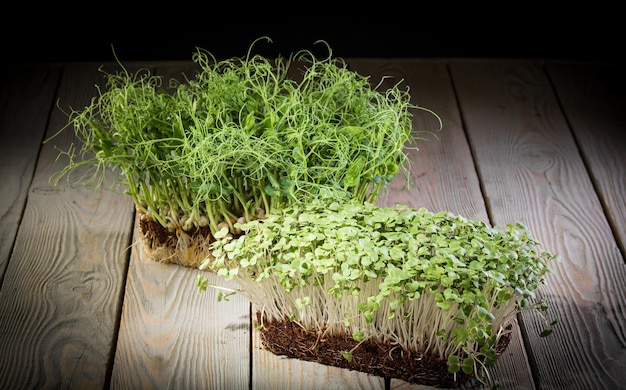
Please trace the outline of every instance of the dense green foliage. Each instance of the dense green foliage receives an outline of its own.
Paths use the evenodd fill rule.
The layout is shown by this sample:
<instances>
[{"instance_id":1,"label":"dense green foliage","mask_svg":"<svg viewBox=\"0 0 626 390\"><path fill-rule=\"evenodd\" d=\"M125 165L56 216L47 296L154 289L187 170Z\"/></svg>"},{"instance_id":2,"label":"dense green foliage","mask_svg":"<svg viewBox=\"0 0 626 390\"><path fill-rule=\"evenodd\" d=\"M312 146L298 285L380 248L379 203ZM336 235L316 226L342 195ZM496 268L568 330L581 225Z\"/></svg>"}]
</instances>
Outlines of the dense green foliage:
<instances>
[{"instance_id":1,"label":"dense green foliage","mask_svg":"<svg viewBox=\"0 0 626 390\"><path fill-rule=\"evenodd\" d=\"M140 210L168 228L187 228L210 225L214 233L222 220L230 224L241 217L250 220L288 205L322 197L337 200L373 201L396 174L409 171L405 148L412 140L412 109L422 109L411 104L408 89L401 89L400 84L383 91L371 84L368 78L348 69L343 60L332 57L330 47L328 58L318 59L309 51L301 51L287 58L270 59L251 53L252 45L247 56L218 61L205 50L198 49L192 58L200 69L194 77L170 81L171 93L163 87L163 79L143 69L131 74L124 68L118 73L106 73L107 85L86 108L70 112L68 127L72 125L81 144L61 153L69 158L69 163L56 179L66 176L73 183L101 185L106 172L113 170Z\"/></svg>"},{"instance_id":2,"label":"dense green foliage","mask_svg":"<svg viewBox=\"0 0 626 390\"><path fill-rule=\"evenodd\" d=\"M495 362L497 341L506 327L520 310L545 308L542 303L531 303L535 292L549 270L548 264L555 256L542 249L522 224L509 224L505 228L493 227L446 212L433 213L426 210L404 207L380 208L368 203L312 203L283 209L281 213L242 225L245 235L235 239L225 230L218 234L219 240L212 244L214 257L208 259L202 266L237 282L245 295L271 318L278 319L289 317L306 328L351 334L358 340L370 338L396 344L419 353L432 354L448 361L450 370L472 373ZM199 275L198 284L201 290L207 287L207 280Z\"/></svg>"}]
</instances>

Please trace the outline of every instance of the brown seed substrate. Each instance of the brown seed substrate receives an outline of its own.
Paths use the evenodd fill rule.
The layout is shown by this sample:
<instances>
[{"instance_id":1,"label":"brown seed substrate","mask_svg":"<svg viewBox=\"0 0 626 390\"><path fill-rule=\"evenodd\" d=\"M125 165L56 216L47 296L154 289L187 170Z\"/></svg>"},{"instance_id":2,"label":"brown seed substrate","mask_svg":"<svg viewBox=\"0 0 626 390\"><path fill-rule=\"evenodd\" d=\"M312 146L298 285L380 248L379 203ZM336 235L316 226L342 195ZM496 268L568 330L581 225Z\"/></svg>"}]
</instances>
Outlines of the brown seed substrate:
<instances>
[{"instance_id":1,"label":"brown seed substrate","mask_svg":"<svg viewBox=\"0 0 626 390\"><path fill-rule=\"evenodd\" d=\"M260 333L263 346L274 354L358 371L377 376L394 378L417 384L449 388L454 388L474 378L459 371L456 375L449 373L446 361L433 356L423 356L390 344L366 341L352 351L352 360L348 361L340 351L351 351L358 343L349 335L324 335L322 338L316 330L306 330L287 319L270 321L266 319L261 320L261 314L257 312L257 321L261 324ZM507 348L511 336L507 333L498 342L497 351L499 355Z\"/></svg>"},{"instance_id":2,"label":"brown seed substrate","mask_svg":"<svg viewBox=\"0 0 626 390\"><path fill-rule=\"evenodd\" d=\"M211 234L208 226L204 227L194 227L191 231L186 231L181 228L170 230L164 227L144 214L140 214L139 219L139 226L142 240L146 253L152 260L165 263L171 263L189 267L196 268L210 255L209 246L214 240Z\"/></svg>"}]
</instances>

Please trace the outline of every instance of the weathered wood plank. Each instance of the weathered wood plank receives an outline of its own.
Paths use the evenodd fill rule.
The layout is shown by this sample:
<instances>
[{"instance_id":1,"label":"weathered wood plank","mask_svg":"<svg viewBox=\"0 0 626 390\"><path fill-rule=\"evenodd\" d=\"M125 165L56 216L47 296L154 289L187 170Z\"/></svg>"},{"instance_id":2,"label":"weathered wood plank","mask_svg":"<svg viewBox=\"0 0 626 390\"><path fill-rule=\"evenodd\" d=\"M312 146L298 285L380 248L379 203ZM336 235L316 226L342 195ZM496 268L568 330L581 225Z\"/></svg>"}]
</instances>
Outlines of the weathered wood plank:
<instances>
[{"instance_id":1,"label":"weathered wood plank","mask_svg":"<svg viewBox=\"0 0 626 390\"><path fill-rule=\"evenodd\" d=\"M548 73L555 86L556 92L567 118L595 186L623 255L626 251L626 79L626 65L547 63Z\"/></svg>"},{"instance_id":2,"label":"weathered wood plank","mask_svg":"<svg viewBox=\"0 0 626 390\"><path fill-rule=\"evenodd\" d=\"M235 296L218 303L216 290L210 289L199 295L195 285L195 277L201 271L171 264L160 264L146 257L136 231L133 245L118 341L110 387L119 389L144 388L162 389L169 388L194 389L248 389L250 381L250 325L249 302L241 297ZM209 281L226 287L230 284L208 273Z\"/></svg>"},{"instance_id":3,"label":"weathered wood plank","mask_svg":"<svg viewBox=\"0 0 626 390\"><path fill-rule=\"evenodd\" d=\"M405 180L399 177L392 182L390 191L379 200L379 204L388 205L396 203L407 204L413 207L425 207L432 211L446 210L477 220L489 221L477 174L475 170L469 146L464 132L461 118L446 62L410 60L350 62L360 73L372 75L372 79L375 83L383 75L390 75L394 77L390 82L402 80L409 86L412 99L412 103L430 109L439 115L443 122L443 129L435 135L439 138L421 142L418 146L420 150L410 150L409 154L412 164L410 179L411 188L404 188ZM511 377L519 387L529 389L534 387L526 356L519 333L519 329L515 328L510 346L490 371L491 377L505 385ZM414 118L414 132L437 128L437 124L429 113L417 111ZM410 385L398 380L391 380L391 386L406 389Z\"/></svg>"},{"instance_id":4,"label":"weathered wood plank","mask_svg":"<svg viewBox=\"0 0 626 390\"><path fill-rule=\"evenodd\" d=\"M520 323L538 388L619 389L626 381L626 334L624 316L626 300L626 268L576 145L542 67L532 62L483 62L457 61L450 66L462 114L493 222L499 225L516 221L524 223L547 249L561 256L561 261L552 264L553 272L538 290L537 299L548 298L550 305L548 318L558 318L560 322L550 337L537 337L545 324L532 312L522 314Z\"/></svg>"},{"instance_id":5,"label":"weathered wood plank","mask_svg":"<svg viewBox=\"0 0 626 390\"><path fill-rule=\"evenodd\" d=\"M0 227L0 283L3 278L25 205L29 186L33 176L38 153L45 133L48 116L54 106L53 102L61 72L59 67L4 67L0 68L0 148L0 216L2 223Z\"/></svg>"},{"instance_id":6,"label":"weathered wood plank","mask_svg":"<svg viewBox=\"0 0 626 390\"><path fill-rule=\"evenodd\" d=\"M75 139L71 130L64 133L42 148L11 258L7 269L0 300L0 388L101 388L105 386L120 309L132 223L132 206L123 195L104 190L100 191L85 188L73 189L63 183L56 187L50 186L49 179L67 162L63 159L54 162L58 152L55 147L65 150ZM94 85L100 76L94 66L77 66L65 68L58 96L61 107L81 107L95 94ZM66 115L56 109L52 113L47 137L61 129L67 121ZM45 111L31 114L48 116ZM38 110L34 101L31 109ZM51 102L39 102L50 106Z\"/></svg>"}]
</instances>

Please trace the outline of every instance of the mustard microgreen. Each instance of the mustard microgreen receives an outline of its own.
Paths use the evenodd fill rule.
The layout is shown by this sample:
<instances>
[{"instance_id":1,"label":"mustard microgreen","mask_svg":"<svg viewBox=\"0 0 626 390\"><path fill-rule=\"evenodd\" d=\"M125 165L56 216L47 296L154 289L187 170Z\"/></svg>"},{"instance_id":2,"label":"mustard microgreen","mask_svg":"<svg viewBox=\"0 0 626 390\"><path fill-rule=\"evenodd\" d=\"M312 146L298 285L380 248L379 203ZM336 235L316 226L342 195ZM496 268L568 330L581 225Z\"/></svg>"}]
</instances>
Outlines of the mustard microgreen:
<instances>
[{"instance_id":1,"label":"mustard microgreen","mask_svg":"<svg viewBox=\"0 0 626 390\"><path fill-rule=\"evenodd\" d=\"M418 353L435 355L448 363L450 372L478 373L495 363L497 343L516 314L526 309L547 310L546 302L533 303L535 291L550 270L547 264L557 256L543 250L523 224L509 224L501 228L443 211L434 213L423 208L415 209L404 206L378 207L366 202L314 202L286 207L279 213L269 215L263 220L249 222L238 226L247 233L238 239L228 235L212 244L214 257L207 259L202 266L237 282L242 288L238 291L250 299L271 319L290 318L308 329L356 335L359 342L368 339L393 343ZM344 356L349 359L352 352L344 350ZM545 322L549 331L554 324ZM203 278L198 278L200 288Z\"/></svg>"}]
</instances>

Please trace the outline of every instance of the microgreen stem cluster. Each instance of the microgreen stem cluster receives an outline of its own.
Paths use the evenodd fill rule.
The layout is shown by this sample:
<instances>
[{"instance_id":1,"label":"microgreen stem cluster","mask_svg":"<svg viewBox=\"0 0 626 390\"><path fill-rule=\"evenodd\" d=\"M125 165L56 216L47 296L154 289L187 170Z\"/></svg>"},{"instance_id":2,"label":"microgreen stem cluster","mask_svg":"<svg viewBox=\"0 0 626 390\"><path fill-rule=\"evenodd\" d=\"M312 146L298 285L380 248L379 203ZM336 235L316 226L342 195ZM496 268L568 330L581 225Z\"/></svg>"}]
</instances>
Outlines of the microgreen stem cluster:
<instances>
[{"instance_id":1,"label":"microgreen stem cluster","mask_svg":"<svg viewBox=\"0 0 626 390\"><path fill-rule=\"evenodd\" d=\"M166 92L162 79L145 69L130 74L126 69L114 74L106 73L107 87L83 110L71 112L69 123L82 143L79 152L74 148L61 153L69 157L69 165L57 175L57 180L66 175L73 182L101 185L108 170L114 169L139 209L166 227L189 229L195 226L210 226L214 234L223 221L231 225L242 216L247 222L286 206L322 197L339 201L356 199L361 202L372 202L397 173L409 171L408 160L404 150L407 143L415 139L412 135L412 109L420 108L410 104L408 91L397 85L384 91L370 84L369 79L349 70L343 60L331 56L320 60L308 51L301 51L287 58L270 59L251 53L252 45L247 57L217 61L210 53L199 49L192 57L200 68L196 76L183 81L169 80L174 92ZM298 63L299 78L291 78Z\"/></svg>"},{"instance_id":2,"label":"microgreen stem cluster","mask_svg":"<svg viewBox=\"0 0 626 390\"><path fill-rule=\"evenodd\" d=\"M505 228L493 227L446 212L432 213L422 208L414 209L403 206L380 208L368 203L312 203L283 209L281 215L269 215L263 220L240 225L246 234L234 240L225 229L212 245L213 255L201 266L241 285L240 292L262 309L267 318L278 320L288 317L306 328L328 333L351 334L356 339L368 339L396 344L408 350L447 359L451 372L461 370L470 373L495 362L497 341L517 312L538 306L531 303L535 291L549 270L548 264L555 256L541 249L522 224L509 224ZM200 275L198 285L207 288Z\"/></svg>"}]
</instances>

